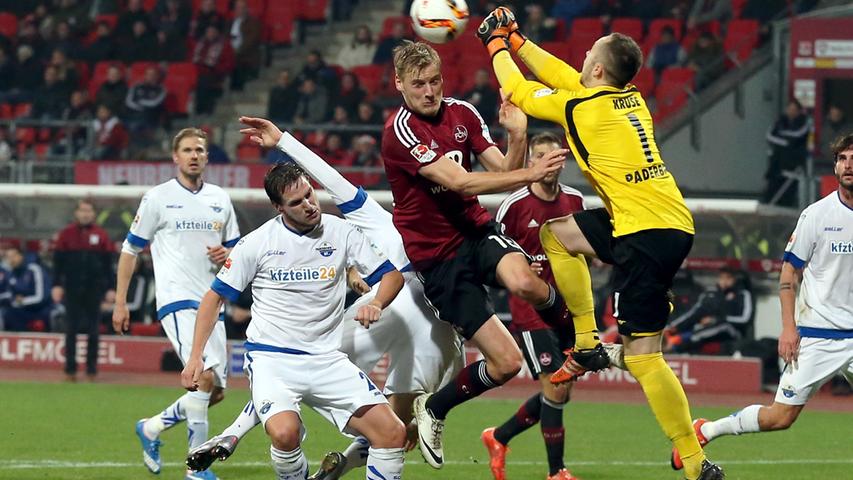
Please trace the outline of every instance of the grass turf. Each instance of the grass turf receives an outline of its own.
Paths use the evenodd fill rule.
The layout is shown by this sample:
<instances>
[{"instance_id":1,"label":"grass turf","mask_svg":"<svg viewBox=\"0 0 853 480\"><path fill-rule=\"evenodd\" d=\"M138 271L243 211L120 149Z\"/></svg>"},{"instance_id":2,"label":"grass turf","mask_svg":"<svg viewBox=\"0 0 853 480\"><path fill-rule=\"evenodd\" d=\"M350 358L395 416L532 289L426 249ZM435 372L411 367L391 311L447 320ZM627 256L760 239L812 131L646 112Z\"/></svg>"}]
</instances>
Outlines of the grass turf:
<instances>
[{"instance_id":1,"label":"grass turf","mask_svg":"<svg viewBox=\"0 0 853 480\"><path fill-rule=\"evenodd\" d=\"M82 384L0 383L0 453L0 479L129 479L182 478L187 430L182 424L162 434L164 467L158 478L148 473L142 464L140 447L133 431L136 419L151 415L172 402L180 392L172 388ZM566 408L566 462L571 472L584 479L676 479L683 478L668 467L669 445L645 405L573 403ZM725 467L728 479L852 479L849 439L853 430L853 414L805 411L792 431L718 440L708 447L709 456ZM498 424L517 410L518 400L477 400L457 408L449 418L446 430L445 455L448 464L439 472L425 465L417 452L408 454L404 479L491 479L487 456L478 438L482 428ZM238 452L228 461L214 465L214 471L224 479L272 479L267 438L259 428L242 441ZM510 480L544 479L548 469L539 429L535 427L511 441L507 472ZM314 463L329 449L343 449L349 442L317 415L307 409L303 412L309 433L303 449ZM246 390L232 390L224 402L210 410L211 436L229 424L249 396ZM730 413L730 409L718 408L694 408L694 415L714 418ZM362 470L350 474L347 478L365 478Z\"/></svg>"}]
</instances>

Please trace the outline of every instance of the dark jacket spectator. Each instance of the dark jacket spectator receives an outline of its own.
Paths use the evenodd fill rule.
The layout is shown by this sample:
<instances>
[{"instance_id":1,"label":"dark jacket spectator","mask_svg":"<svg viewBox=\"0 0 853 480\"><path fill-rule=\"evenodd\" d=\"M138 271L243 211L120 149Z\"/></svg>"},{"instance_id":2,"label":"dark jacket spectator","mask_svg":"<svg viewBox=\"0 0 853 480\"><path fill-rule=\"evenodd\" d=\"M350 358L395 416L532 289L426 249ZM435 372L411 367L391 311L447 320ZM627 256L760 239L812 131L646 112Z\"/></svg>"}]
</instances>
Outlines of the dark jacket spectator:
<instances>
[{"instance_id":1,"label":"dark jacket spectator","mask_svg":"<svg viewBox=\"0 0 853 480\"><path fill-rule=\"evenodd\" d=\"M477 108L487 125L493 124L499 107L500 99L498 92L490 85L489 70L481 69L475 73L475 82L473 87L463 95L463 98Z\"/></svg>"},{"instance_id":2,"label":"dark jacket spectator","mask_svg":"<svg viewBox=\"0 0 853 480\"><path fill-rule=\"evenodd\" d=\"M37 89L32 105L31 117L35 119L48 120L57 120L61 119L65 106L68 102L70 94L70 90L60 81L56 67L48 66L44 72L44 82L42 86Z\"/></svg>"},{"instance_id":3,"label":"dark jacket spectator","mask_svg":"<svg viewBox=\"0 0 853 480\"><path fill-rule=\"evenodd\" d=\"M666 26L662 29L659 41L651 50L646 61L646 66L654 70L658 76L666 67L681 65L686 59L686 53L676 39L673 27Z\"/></svg>"},{"instance_id":4,"label":"dark jacket spectator","mask_svg":"<svg viewBox=\"0 0 853 480\"><path fill-rule=\"evenodd\" d=\"M359 84L358 78L352 72L346 72L341 78L340 90L336 96L336 105L340 105L346 110L349 117L353 117L356 115L358 106L366 97L366 93Z\"/></svg>"},{"instance_id":5,"label":"dark jacket spectator","mask_svg":"<svg viewBox=\"0 0 853 480\"><path fill-rule=\"evenodd\" d=\"M722 45L718 39L710 32L702 32L690 50L687 57L687 66L696 72L695 79L695 86L697 91L702 90L722 75L725 71L724 54Z\"/></svg>"},{"instance_id":6,"label":"dark jacket spectator","mask_svg":"<svg viewBox=\"0 0 853 480\"><path fill-rule=\"evenodd\" d=\"M151 13L153 28L159 31L165 31L168 35L172 35L176 38L185 38L189 33L192 13L190 5L186 2L181 0L159 0Z\"/></svg>"},{"instance_id":7,"label":"dark jacket spectator","mask_svg":"<svg viewBox=\"0 0 853 480\"><path fill-rule=\"evenodd\" d=\"M50 36L47 32L55 33L59 29L61 24L66 24L73 35L82 35L89 31L91 24L90 10L91 2L82 0L60 0L55 2L47 11L47 17L42 20L40 28L46 37Z\"/></svg>"},{"instance_id":8,"label":"dark jacket spectator","mask_svg":"<svg viewBox=\"0 0 853 480\"><path fill-rule=\"evenodd\" d=\"M326 122L327 117L327 113L329 109L329 100L328 93L317 85L313 79L308 78L304 80L300 90L301 95L298 100L295 115L295 122L300 123L314 124Z\"/></svg>"},{"instance_id":9,"label":"dark jacket spectator","mask_svg":"<svg viewBox=\"0 0 853 480\"><path fill-rule=\"evenodd\" d=\"M234 10L235 15L230 29L232 47L234 51L235 61L235 68L232 75L231 86L233 90L242 90L244 83L250 78L254 77L257 73L261 63L261 38L262 26L261 22L250 14L245 0L236 0Z\"/></svg>"},{"instance_id":10,"label":"dark jacket spectator","mask_svg":"<svg viewBox=\"0 0 853 480\"><path fill-rule=\"evenodd\" d=\"M279 74L276 85L270 91L267 108L267 115L274 123L291 123L296 110L296 106L299 96L299 85L291 79L289 70L282 70Z\"/></svg>"},{"instance_id":11,"label":"dark jacket spectator","mask_svg":"<svg viewBox=\"0 0 853 480\"><path fill-rule=\"evenodd\" d=\"M335 63L346 69L361 65L367 65L372 63L377 49L377 44L374 42L372 33L367 25L360 25L357 28L352 40L343 47L338 53Z\"/></svg>"},{"instance_id":12,"label":"dark jacket spectator","mask_svg":"<svg viewBox=\"0 0 853 480\"><path fill-rule=\"evenodd\" d=\"M83 54L83 45L77 38L67 22L59 22L56 26L54 34L47 46L49 51L62 50L68 58L77 60L82 58Z\"/></svg>"},{"instance_id":13,"label":"dark jacket spectator","mask_svg":"<svg viewBox=\"0 0 853 480\"><path fill-rule=\"evenodd\" d=\"M198 83L196 93L196 114L202 114L212 113L217 99L223 91L223 79L229 75L234 67L234 54L230 43L215 25L211 24L207 28L206 34L196 45L192 61L197 65L198 73Z\"/></svg>"},{"instance_id":14,"label":"dark jacket spectator","mask_svg":"<svg viewBox=\"0 0 853 480\"><path fill-rule=\"evenodd\" d=\"M33 55L38 61L43 61L47 55L46 48L46 43L40 34L34 21L27 19L23 19L19 25L18 36L16 44L19 49L22 46L28 46L32 49Z\"/></svg>"},{"instance_id":15,"label":"dark jacket spectator","mask_svg":"<svg viewBox=\"0 0 853 480\"><path fill-rule=\"evenodd\" d=\"M107 77L105 81L98 90L95 97L95 104L100 105L105 105L109 108L111 112L119 113L123 110L128 88L120 68L116 66L110 66L107 73Z\"/></svg>"},{"instance_id":16,"label":"dark jacket spectator","mask_svg":"<svg viewBox=\"0 0 853 480\"><path fill-rule=\"evenodd\" d=\"M74 212L74 221L59 232L57 236L54 257L54 282L64 290L63 298L66 309L66 374L72 376L76 375L76 335L81 328L88 334L88 344L86 360L86 371L88 375L95 375L97 371L99 321L100 304L107 289L111 287L114 274L112 267L114 250L113 245L106 231L95 223L96 214L93 203L83 200L78 202L77 207Z\"/></svg>"},{"instance_id":17,"label":"dark jacket spectator","mask_svg":"<svg viewBox=\"0 0 853 480\"><path fill-rule=\"evenodd\" d=\"M160 73L156 67L148 67L145 72L143 80L130 88L125 101L125 109L128 127L131 131L150 130L160 127L167 92L161 82Z\"/></svg>"},{"instance_id":18,"label":"dark jacket spectator","mask_svg":"<svg viewBox=\"0 0 853 480\"><path fill-rule=\"evenodd\" d=\"M759 23L759 43L762 44L770 38L772 21L773 19L787 14L790 2L787 0L747 0L741 12L740 18L757 20Z\"/></svg>"},{"instance_id":19,"label":"dark jacket spectator","mask_svg":"<svg viewBox=\"0 0 853 480\"><path fill-rule=\"evenodd\" d=\"M14 61L9 54L7 50L0 48L0 98L11 92L15 86L15 73L16 69Z\"/></svg>"},{"instance_id":20,"label":"dark jacket spectator","mask_svg":"<svg viewBox=\"0 0 853 480\"><path fill-rule=\"evenodd\" d=\"M767 189L764 200L769 202L781 189L787 180L784 172L793 173L803 168L808 155L807 144L812 125L801 104L795 98L787 104L785 113L781 115L767 133L766 138L771 150L768 168L765 177L768 181ZM778 204L792 207L797 206L797 181L789 184L786 190L778 199Z\"/></svg>"},{"instance_id":21,"label":"dark jacket spectator","mask_svg":"<svg viewBox=\"0 0 853 480\"><path fill-rule=\"evenodd\" d=\"M120 54L120 59L128 63L147 61L154 61L156 54L155 48L156 42L154 34L150 31L147 22L137 21L133 26L133 34L125 41L124 46Z\"/></svg>"},{"instance_id":22,"label":"dark jacket spectator","mask_svg":"<svg viewBox=\"0 0 853 480\"><path fill-rule=\"evenodd\" d=\"M57 49L52 52L48 65L55 68L60 82L69 92L79 87L80 81L80 76L75 63L68 57L62 49Z\"/></svg>"},{"instance_id":23,"label":"dark jacket spectator","mask_svg":"<svg viewBox=\"0 0 853 480\"><path fill-rule=\"evenodd\" d=\"M391 63L393 58L393 49L402 44L404 40L410 39L406 27L403 23L397 22L393 26L391 35L381 40L378 45L373 60L373 64L382 65Z\"/></svg>"},{"instance_id":24,"label":"dark jacket spectator","mask_svg":"<svg viewBox=\"0 0 853 480\"><path fill-rule=\"evenodd\" d=\"M119 15L115 30L115 34L120 42L125 42L133 36L134 26L137 22L144 22L148 30L150 29L151 23L150 17L144 9L143 0L128 0L126 11Z\"/></svg>"},{"instance_id":25,"label":"dark jacket spectator","mask_svg":"<svg viewBox=\"0 0 853 480\"><path fill-rule=\"evenodd\" d=\"M820 140L819 165L823 171L830 172L836 160L833 158L831 145L839 137L853 132L853 124L842 108L834 104L830 104L827 109L827 115L824 121L821 125L819 134Z\"/></svg>"},{"instance_id":26,"label":"dark jacket spectator","mask_svg":"<svg viewBox=\"0 0 853 480\"><path fill-rule=\"evenodd\" d=\"M96 35L95 40L84 49L83 58L91 64L103 61L111 60L115 59L117 47L116 40L108 23L104 22L99 22L96 26Z\"/></svg>"},{"instance_id":27,"label":"dark jacket spectator","mask_svg":"<svg viewBox=\"0 0 853 480\"><path fill-rule=\"evenodd\" d=\"M327 94L332 95L337 91L338 85L337 73L326 64L319 50L311 50L306 57L306 61L297 79L301 82L307 79L313 80L317 85L325 90Z\"/></svg>"},{"instance_id":28,"label":"dark jacket spectator","mask_svg":"<svg viewBox=\"0 0 853 480\"><path fill-rule=\"evenodd\" d=\"M16 88L26 91L31 92L43 84L44 72L42 64L34 55L32 47L28 45L18 46L17 53L18 62L15 71L15 77L14 81Z\"/></svg>"},{"instance_id":29,"label":"dark jacket spectator","mask_svg":"<svg viewBox=\"0 0 853 480\"><path fill-rule=\"evenodd\" d=\"M754 305L753 298L748 279L744 277L743 273L732 269L725 268L719 273L716 289L702 293L693 307L671 321L668 326L667 335L669 350L678 352L698 353L704 345L713 342L722 342L731 343L753 336Z\"/></svg>"},{"instance_id":30,"label":"dark jacket spectator","mask_svg":"<svg viewBox=\"0 0 853 480\"><path fill-rule=\"evenodd\" d=\"M98 160L115 160L123 158L129 142L129 136L124 126L119 118L110 110L108 106L102 104L98 106L96 113L96 118L93 123L95 139L95 150L93 155L93 159Z\"/></svg>"},{"instance_id":31,"label":"dark jacket spectator","mask_svg":"<svg viewBox=\"0 0 853 480\"><path fill-rule=\"evenodd\" d=\"M154 52L152 56L152 61L163 62L182 62L187 61L188 53L185 39L171 35L161 30L156 32L154 42Z\"/></svg>"},{"instance_id":32,"label":"dark jacket spectator","mask_svg":"<svg viewBox=\"0 0 853 480\"><path fill-rule=\"evenodd\" d=\"M527 7L527 17L521 29L528 38L537 43L556 40L556 33L557 21L552 18L546 16L544 9L540 4L533 3Z\"/></svg>"},{"instance_id":33,"label":"dark jacket spectator","mask_svg":"<svg viewBox=\"0 0 853 480\"><path fill-rule=\"evenodd\" d=\"M70 100L63 113L62 120L84 121L91 120L94 118L94 109L88 98L88 91L84 89L71 92ZM71 147L74 154L80 152L85 146L87 139L87 127L80 126L71 130ZM55 154L65 154L67 146L66 142L60 142L50 147Z\"/></svg>"},{"instance_id":34,"label":"dark jacket spectator","mask_svg":"<svg viewBox=\"0 0 853 480\"><path fill-rule=\"evenodd\" d=\"M36 320L41 320L48 324L49 319L51 302L50 295L50 288L51 284L49 276L43 267L35 262L26 262L22 251L14 246L6 249L5 256L6 263L10 269L8 283L10 295L10 305L5 310L3 315L4 327L6 331L26 331L29 322Z\"/></svg>"},{"instance_id":35,"label":"dark jacket spectator","mask_svg":"<svg viewBox=\"0 0 853 480\"><path fill-rule=\"evenodd\" d=\"M208 26L216 26L220 31L226 26L225 18L216 9L216 5L215 0L202 0L198 11L191 24L191 35L198 40L205 36Z\"/></svg>"}]
</instances>

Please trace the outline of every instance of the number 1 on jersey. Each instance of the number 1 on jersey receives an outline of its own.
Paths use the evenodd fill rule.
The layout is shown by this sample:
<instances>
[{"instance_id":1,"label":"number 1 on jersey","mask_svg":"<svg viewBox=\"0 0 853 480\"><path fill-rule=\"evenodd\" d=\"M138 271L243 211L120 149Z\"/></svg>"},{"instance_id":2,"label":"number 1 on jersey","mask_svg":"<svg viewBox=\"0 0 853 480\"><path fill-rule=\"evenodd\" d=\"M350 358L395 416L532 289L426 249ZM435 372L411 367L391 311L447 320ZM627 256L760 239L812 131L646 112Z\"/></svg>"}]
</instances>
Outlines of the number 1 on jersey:
<instances>
[{"instance_id":1,"label":"number 1 on jersey","mask_svg":"<svg viewBox=\"0 0 853 480\"><path fill-rule=\"evenodd\" d=\"M647 135L643 126L637 116L633 113L628 113L626 116L630 123L635 129L637 131L644 154L647 162L651 164L654 160L649 144Z\"/></svg>"}]
</instances>

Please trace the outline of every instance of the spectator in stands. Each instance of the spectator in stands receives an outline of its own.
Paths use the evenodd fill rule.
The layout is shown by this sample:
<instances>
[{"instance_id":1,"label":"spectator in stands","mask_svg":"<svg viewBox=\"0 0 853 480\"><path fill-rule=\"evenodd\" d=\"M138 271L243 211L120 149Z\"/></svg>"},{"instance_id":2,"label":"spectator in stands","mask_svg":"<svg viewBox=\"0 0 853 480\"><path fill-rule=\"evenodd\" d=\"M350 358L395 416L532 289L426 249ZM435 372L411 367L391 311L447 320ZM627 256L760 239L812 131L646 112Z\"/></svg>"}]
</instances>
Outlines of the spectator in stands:
<instances>
[{"instance_id":1,"label":"spectator in stands","mask_svg":"<svg viewBox=\"0 0 853 480\"><path fill-rule=\"evenodd\" d=\"M525 36L538 44L544 42L557 40L556 35L557 20L546 16L544 8L540 4L534 3L526 7L527 17L522 27Z\"/></svg>"},{"instance_id":2,"label":"spectator in stands","mask_svg":"<svg viewBox=\"0 0 853 480\"><path fill-rule=\"evenodd\" d=\"M551 11L551 17L558 19L561 19L570 27L574 19L578 17L582 17L587 15L591 9L592 5L592 0L556 0Z\"/></svg>"},{"instance_id":3,"label":"spectator in stands","mask_svg":"<svg viewBox=\"0 0 853 480\"><path fill-rule=\"evenodd\" d=\"M128 129L133 133L150 140L153 132L161 126L167 92L162 83L160 70L156 67L150 65L145 71L143 80L130 88L128 91L125 103L125 114Z\"/></svg>"},{"instance_id":4,"label":"spectator in stands","mask_svg":"<svg viewBox=\"0 0 853 480\"><path fill-rule=\"evenodd\" d=\"M336 72L326 64L319 50L311 50L306 57L305 63L299 75L298 81L303 81L307 79L311 79L320 87L326 90L329 95L335 94L338 87L338 80Z\"/></svg>"},{"instance_id":5,"label":"spectator in stands","mask_svg":"<svg viewBox=\"0 0 853 480\"><path fill-rule=\"evenodd\" d=\"M70 59L62 49L54 49L52 53L47 65L55 68L60 84L69 92L79 87L80 81L80 76L74 61Z\"/></svg>"},{"instance_id":6,"label":"spectator in stands","mask_svg":"<svg viewBox=\"0 0 853 480\"><path fill-rule=\"evenodd\" d=\"M694 1L687 15L687 26L688 30L696 28L702 29L705 24L713 21L724 22L732 17L732 0L694 0Z\"/></svg>"},{"instance_id":7,"label":"spectator in stands","mask_svg":"<svg viewBox=\"0 0 853 480\"><path fill-rule=\"evenodd\" d=\"M15 87L15 73L16 69L14 61L5 48L0 48L0 103L6 103L7 96L12 92Z\"/></svg>"},{"instance_id":8,"label":"spectator in stands","mask_svg":"<svg viewBox=\"0 0 853 480\"><path fill-rule=\"evenodd\" d=\"M177 39L185 39L189 33L192 13L191 8L188 2L179 0L159 0L155 6L151 13L153 30L162 31L172 38Z\"/></svg>"},{"instance_id":9,"label":"spectator in stands","mask_svg":"<svg viewBox=\"0 0 853 480\"><path fill-rule=\"evenodd\" d=\"M368 101L364 101L359 104L355 120L355 124L362 125L372 125L370 126L382 125L383 121L380 112L377 111L373 104Z\"/></svg>"},{"instance_id":10,"label":"spectator in stands","mask_svg":"<svg viewBox=\"0 0 853 480\"><path fill-rule=\"evenodd\" d=\"M12 156L13 152L9 136L8 130L5 128L0 128L0 164L8 163L12 160ZM0 301L2 298L2 288L0 288ZM0 328L2 328L2 319L0 319Z\"/></svg>"},{"instance_id":11,"label":"spectator in stands","mask_svg":"<svg viewBox=\"0 0 853 480\"><path fill-rule=\"evenodd\" d=\"M406 26L403 22L397 22L393 24L391 34L380 41L377 47L376 52L373 58L373 64L384 65L391 63L393 55L393 49L402 44L404 40L410 40Z\"/></svg>"},{"instance_id":12,"label":"spectator in stands","mask_svg":"<svg viewBox=\"0 0 853 480\"><path fill-rule=\"evenodd\" d=\"M345 127L352 125L349 114L343 106L339 105L334 107L332 117L329 123L333 125ZM352 138L352 131L346 130L339 130L332 128L331 131L339 135L342 143L345 147L350 145Z\"/></svg>"},{"instance_id":13,"label":"spectator in stands","mask_svg":"<svg viewBox=\"0 0 853 480\"><path fill-rule=\"evenodd\" d=\"M10 303L3 314L4 326L6 331L25 331L37 320L41 320L45 328L49 323L51 310L50 287L50 279L44 268L36 262L26 262L23 253L18 246L9 246L6 250L4 255L6 264L10 271L9 282L9 288L11 295Z\"/></svg>"},{"instance_id":14,"label":"spectator in stands","mask_svg":"<svg viewBox=\"0 0 853 480\"><path fill-rule=\"evenodd\" d=\"M223 82L230 74L234 67L234 53L230 43L216 24L209 24L204 36L196 45L192 61L198 66L198 82L196 92L196 114L209 114L213 112L216 101L223 92Z\"/></svg>"},{"instance_id":15,"label":"spectator in stands","mask_svg":"<svg viewBox=\"0 0 853 480\"><path fill-rule=\"evenodd\" d=\"M17 48L17 65L15 71L13 95L9 103L27 102L31 102L33 97L33 91L43 84L44 72L42 64L34 55L33 48L29 45L22 45Z\"/></svg>"},{"instance_id":16,"label":"spectator in stands","mask_svg":"<svg viewBox=\"0 0 853 480\"><path fill-rule=\"evenodd\" d=\"M261 39L262 25L259 19L250 15L246 0L237 0L234 5L234 19L231 25L231 42L235 55L235 67L231 79L231 89L240 91L247 80L257 77L261 62Z\"/></svg>"},{"instance_id":17,"label":"spectator in stands","mask_svg":"<svg viewBox=\"0 0 853 480\"><path fill-rule=\"evenodd\" d=\"M306 78L303 82L300 91L300 96L297 102L294 121L299 124L316 124L325 122L327 118L328 107L329 103L328 94L325 89L319 87L314 80L310 78Z\"/></svg>"},{"instance_id":18,"label":"spectator in stands","mask_svg":"<svg viewBox=\"0 0 853 480\"><path fill-rule=\"evenodd\" d=\"M70 95L68 87L60 81L58 72L56 67L48 66L44 71L43 83L36 91L32 105L31 118L42 120L57 120L61 119Z\"/></svg>"},{"instance_id":19,"label":"spectator in stands","mask_svg":"<svg viewBox=\"0 0 853 480\"><path fill-rule=\"evenodd\" d=\"M43 61L46 54L46 44L43 38L38 31L35 21L32 17L27 17L19 23L18 37L16 45L19 47L26 45L32 49L32 55L39 61Z\"/></svg>"},{"instance_id":20,"label":"spectator in stands","mask_svg":"<svg viewBox=\"0 0 853 480\"><path fill-rule=\"evenodd\" d=\"M206 35L208 27L212 25L217 27L221 31L226 24L224 16L216 10L216 5L215 0L202 0L198 10L191 24L191 34L193 38L199 40Z\"/></svg>"},{"instance_id":21,"label":"spectator in stands","mask_svg":"<svg viewBox=\"0 0 853 480\"><path fill-rule=\"evenodd\" d=\"M48 51L54 51L58 49L64 52L68 58L75 59L81 59L83 55L83 46L72 31L68 23L64 21L58 23L53 36L47 45Z\"/></svg>"},{"instance_id":22,"label":"spectator in stands","mask_svg":"<svg viewBox=\"0 0 853 480\"><path fill-rule=\"evenodd\" d=\"M270 91L267 108L267 116L275 123L279 124L292 122L299 96L299 85L291 79L290 70L283 69L279 73L276 84Z\"/></svg>"},{"instance_id":23,"label":"spectator in stands","mask_svg":"<svg viewBox=\"0 0 853 480\"><path fill-rule=\"evenodd\" d=\"M118 113L122 112L128 89L123 72L119 66L111 64L108 68L105 80L96 93L95 99L95 103L99 105L105 105L113 112Z\"/></svg>"},{"instance_id":24,"label":"spectator in stands","mask_svg":"<svg viewBox=\"0 0 853 480\"><path fill-rule=\"evenodd\" d=\"M633 17L642 19L644 24L648 24L652 19L668 16L664 13L666 4L673 2L659 1L650 2L646 0L605 0L596 2L594 11L589 13L599 17L605 25L609 26L613 18L626 17Z\"/></svg>"},{"instance_id":25,"label":"spectator in stands","mask_svg":"<svg viewBox=\"0 0 853 480\"><path fill-rule=\"evenodd\" d=\"M167 34L164 30L160 30L155 33L154 44L155 51L152 56L152 60L158 62L182 62L187 61L187 46L185 38L177 38Z\"/></svg>"},{"instance_id":26,"label":"spectator in stands","mask_svg":"<svg viewBox=\"0 0 853 480\"><path fill-rule=\"evenodd\" d=\"M379 151L377 147L378 143L375 137L365 134L356 137L353 141L353 155L352 166L370 168L375 171L366 172L363 177L365 187L373 187L378 186L384 177L380 172L382 163L380 157Z\"/></svg>"},{"instance_id":27,"label":"spectator in stands","mask_svg":"<svg viewBox=\"0 0 853 480\"><path fill-rule=\"evenodd\" d=\"M352 153L345 148L342 138L338 133L330 133L326 138L319 155L332 165L347 165L351 164L352 158Z\"/></svg>"},{"instance_id":28,"label":"spectator in stands","mask_svg":"<svg viewBox=\"0 0 853 480\"><path fill-rule=\"evenodd\" d=\"M340 90L336 96L336 105L341 106L345 109L349 117L354 117L357 112L358 105L366 98L367 94L361 86L358 77L354 74L350 72L342 74Z\"/></svg>"},{"instance_id":29,"label":"spectator in stands","mask_svg":"<svg viewBox=\"0 0 853 480\"><path fill-rule=\"evenodd\" d=\"M464 99L476 107L486 124L489 125L493 124L500 102L498 91L491 85L489 76L490 72L485 69L479 69L475 74L473 87L463 95Z\"/></svg>"},{"instance_id":30,"label":"spectator in stands","mask_svg":"<svg viewBox=\"0 0 853 480\"><path fill-rule=\"evenodd\" d=\"M345 69L349 69L355 66L366 65L371 64L376 53L377 49L377 45L374 41L372 33L367 25L359 25L352 39L339 52L335 63Z\"/></svg>"},{"instance_id":31,"label":"spectator in stands","mask_svg":"<svg viewBox=\"0 0 853 480\"><path fill-rule=\"evenodd\" d=\"M696 91L700 91L712 83L725 72L724 53L722 44L709 30L701 33L695 42L690 48L687 58L687 66L696 72L694 79Z\"/></svg>"},{"instance_id":32,"label":"spectator in stands","mask_svg":"<svg viewBox=\"0 0 853 480\"><path fill-rule=\"evenodd\" d=\"M840 106L836 104L829 104L827 108L827 115L821 126L819 134L820 138L820 150L816 164L816 168L820 173L827 174L832 174L832 168L836 162L832 152L831 144L841 136L853 132L853 122L850 121Z\"/></svg>"},{"instance_id":33,"label":"spectator in stands","mask_svg":"<svg viewBox=\"0 0 853 480\"><path fill-rule=\"evenodd\" d=\"M98 62L116 59L115 58L117 48L115 39L109 23L102 21L97 23L95 28L96 34L94 41L86 47L83 52L83 58L92 65Z\"/></svg>"},{"instance_id":34,"label":"spectator in stands","mask_svg":"<svg viewBox=\"0 0 853 480\"><path fill-rule=\"evenodd\" d=\"M106 231L95 223L96 213L94 205L90 200L79 200L74 211L74 221L58 232L54 253L54 272L55 284L61 288L65 307L66 360L65 373L71 381L75 380L77 371L76 354L76 334L81 332L88 333L88 340L86 360L86 374L92 379L97 373L98 341L100 322L100 305L105 293L110 287L114 274L112 266L114 261L114 250L113 245Z\"/></svg>"},{"instance_id":35,"label":"spectator in stands","mask_svg":"<svg viewBox=\"0 0 853 480\"><path fill-rule=\"evenodd\" d=\"M149 23L139 20L133 24L132 35L126 39L120 51L119 58L126 63L130 63L148 61L154 61L156 54L155 48L156 40L154 33L150 31Z\"/></svg>"},{"instance_id":36,"label":"spectator in stands","mask_svg":"<svg viewBox=\"0 0 853 480\"><path fill-rule=\"evenodd\" d=\"M63 112L62 119L68 121L86 121L94 119L94 111L86 89L75 90L71 93L70 100ZM51 147L52 152L57 155L67 153L68 141L74 154L81 151L84 148L87 141L87 127L80 126L70 130L70 137L66 141L56 142Z\"/></svg>"},{"instance_id":37,"label":"spectator in stands","mask_svg":"<svg viewBox=\"0 0 853 480\"><path fill-rule=\"evenodd\" d=\"M72 35L81 35L87 33L91 27L90 12L91 2L87 1L71 0L58 0L53 3L46 13L47 15L41 23L40 27L45 37L50 37L48 33L55 34L60 25L64 23L69 27Z\"/></svg>"},{"instance_id":38,"label":"spectator in stands","mask_svg":"<svg viewBox=\"0 0 853 480\"><path fill-rule=\"evenodd\" d=\"M748 278L740 271L726 267L719 272L715 289L703 293L692 308L672 320L667 327L667 351L690 353L700 353L705 345L713 342L723 344L722 352L730 353L734 350L734 343L742 339L751 339L753 332L754 308L753 298Z\"/></svg>"},{"instance_id":39,"label":"spectator in stands","mask_svg":"<svg viewBox=\"0 0 853 480\"><path fill-rule=\"evenodd\" d=\"M123 158L129 142L129 136L124 126L121 121L107 105L102 104L97 107L96 113L96 117L93 123L95 139L95 149L92 156L94 160L118 160Z\"/></svg>"},{"instance_id":40,"label":"spectator in stands","mask_svg":"<svg viewBox=\"0 0 853 480\"><path fill-rule=\"evenodd\" d=\"M117 39L120 43L125 44L133 36L136 23L141 21L147 26L146 30L150 30L151 22L149 15L144 9L143 0L128 0L126 10L118 16L115 32Z\"/></svg>"},{"instance_id":41,"label":"spectator in stands","mask_svg":"<svg viewBox=\"0 0 853 480\"><path fill-rule=\"evenodd\" d=\"M676 67L684 63L687 57L686 53L675 37L675 31L671 26L667 25L662 28L659 41L650 51L646 63L646 67L653 69L658 78L664 69L671 66Z\"/></svg>"},{"instance_id":42,"label":"spectator in stands","mask_svg":"<svg viewBox=\"0 0 853 480\"><path fill-rule=\"evenodd\" d=\"M785 111L777 120L767 133L766 138L770 148L770 155L768 167L765 177L767 181L767 189L764 196L764 201L769 203L778 196L776 204L784 206L794 207L798 206L798 181L794 177L802 173L808 153L807 144L812 125L801 104L797 99L791 99L788 103Z\"/></svg>"}]
</instances>

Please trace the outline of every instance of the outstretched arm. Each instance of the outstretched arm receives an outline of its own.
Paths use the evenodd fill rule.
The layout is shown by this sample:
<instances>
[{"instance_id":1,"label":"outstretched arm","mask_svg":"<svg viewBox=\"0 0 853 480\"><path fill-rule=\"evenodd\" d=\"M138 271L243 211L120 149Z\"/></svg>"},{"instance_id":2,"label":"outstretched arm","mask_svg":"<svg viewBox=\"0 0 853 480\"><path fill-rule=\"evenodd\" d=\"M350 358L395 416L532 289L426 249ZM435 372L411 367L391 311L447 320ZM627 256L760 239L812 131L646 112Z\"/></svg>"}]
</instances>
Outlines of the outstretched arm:
<instances>
[{"instance_id":1,"label":"outstretched arm","mask_svg":"<svg viewBox=\"0 0 853 480\"><path fill-rule=\"evenodd\" d=\"M566 102L572 98L572 94L564 90L554 90L539 82L525 80L517 66L511 57L508 51L504 50L497 53L493 58L493 68L504 92L510 96L511 101L519 107L524 113L537 118L557 123L567 129L567 120L565 112Z\"/></svg>"}]
</instances>

